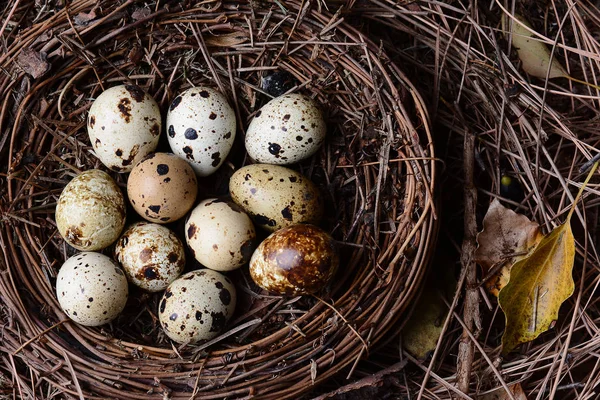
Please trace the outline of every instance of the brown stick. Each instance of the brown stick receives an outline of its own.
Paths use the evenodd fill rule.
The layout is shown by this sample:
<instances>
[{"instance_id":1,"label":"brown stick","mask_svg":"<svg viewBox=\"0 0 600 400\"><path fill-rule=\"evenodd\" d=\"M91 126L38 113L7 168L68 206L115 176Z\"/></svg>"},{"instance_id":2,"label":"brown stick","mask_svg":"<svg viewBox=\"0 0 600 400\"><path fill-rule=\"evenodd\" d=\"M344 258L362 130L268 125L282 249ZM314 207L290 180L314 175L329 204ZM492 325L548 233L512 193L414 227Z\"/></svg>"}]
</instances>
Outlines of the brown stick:
<instances>
[{"instance_id":1,"label":"brown stick","mask_svg":"<svg viewBox=\"0 0 600 400\"><path fill-rule=\"evenodd\" d=\"M467 130L464 136L463 161L464 175L464 234L461 252L461 267L466 276L465 297L463 311L463 319L465 324L458 348L457 383L457 388L468 395L475 350L475 346L469 336L470 331L476 339L480 330L479 292L477 287L476 266L473 257L476 247L476 235L477 231L476 214L477 193L474 184L473 174L474 164L475 136ZM459 107L455 106L458 115L463 120Z\"/></svg>"}]
</instances>

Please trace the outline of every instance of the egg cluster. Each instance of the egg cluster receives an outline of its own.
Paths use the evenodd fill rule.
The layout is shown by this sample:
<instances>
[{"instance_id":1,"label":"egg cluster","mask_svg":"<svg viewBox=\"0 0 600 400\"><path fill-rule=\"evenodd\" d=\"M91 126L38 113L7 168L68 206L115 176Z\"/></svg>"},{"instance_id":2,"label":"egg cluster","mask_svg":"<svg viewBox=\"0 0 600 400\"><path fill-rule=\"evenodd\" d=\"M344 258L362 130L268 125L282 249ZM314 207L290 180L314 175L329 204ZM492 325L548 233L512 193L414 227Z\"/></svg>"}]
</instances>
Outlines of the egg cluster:
<instances>
[{"instance_id":1,"label":"egg cluster","mask_svg":"<svg viewBox=\"0 0 600 400\"><path fill-rule=\"evenodd\" d=\"M326 124L315 100L301 94L284 94L277 88L277 96L256 112L247 129L245 143L247 154L253 162L235 172L228 183L231 199L204 198L197 202L200 180L216 171L228 156L236 137L237 126L236 113L223 94L210 87L193 87L175 97L167 111L165 130L172 153L156 152L163 126L159 104L147 93L133 84L108 88L96 98L89 111L87 125L88 135L95 154L102 164L113 172L128 173L126 190L129 203L144 221L131 223L126 229L126 200L121 190L110 175L98 169L88 170L75 177L63 190L57 204L55 217L58 231L68 244L81 251L67 260L58 273L56 285L57 298L63 310L73 321L86 326L102 325L115 319L125 307L129 293L128 282L148 292L163 292L156 312L166 336L179 343L190 343L213 338L223 331L236 308L236 285L224 274L249 264L250 275L257 285L273 294L288 295L312 294L326 286L336 272L339 260L332 238L318 226L324 212L324 203L318 188L305 176L284 166L304 160L315 154L325 141ZM182 274L186 266L185 244L196 260L206 268ZM166 226L184 217L185 221L184 239ZM259 245L256 227L271 234ZM113 258L97 252L113 245Z\"/></svg>"}]
</instances>

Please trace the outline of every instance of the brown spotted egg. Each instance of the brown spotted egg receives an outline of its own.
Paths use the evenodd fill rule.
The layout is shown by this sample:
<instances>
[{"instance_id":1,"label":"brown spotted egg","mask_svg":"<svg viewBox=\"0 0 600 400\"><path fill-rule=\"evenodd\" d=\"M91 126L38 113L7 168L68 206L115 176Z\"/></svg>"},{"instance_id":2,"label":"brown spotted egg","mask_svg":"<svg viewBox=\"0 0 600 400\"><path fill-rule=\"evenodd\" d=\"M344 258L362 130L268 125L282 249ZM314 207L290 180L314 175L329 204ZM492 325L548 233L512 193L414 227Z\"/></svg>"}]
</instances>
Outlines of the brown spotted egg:
<instances>
[{"instance_id":1,"label":"brown spotted egg","mask_svg":"<svg viewBox=\"0 0 600 400\"><path fill-rule=\"evenodd\" d=\"M318 223L323 215L324 204L318 189L308 178L293 170L281 166L261 164L253 164L244 167L235 172L230 179L229 187L232 200L249 214L257 226L271 232L296 223Z\"/></svg>"},{"instance_id":2,"label":"brown spotted egg","mask_svg":"<svg viewBox=\"0 0 600 400\"><path fill-rule=\"evenodd\" d=\"M127 190L130 201L136 212L148 221L163 224L172 222L184 216L192 207L196 199L198 187L196 177L192 168L186 161L171 153L155 153L149 155L134 167L128 179Z\"/></svg>"},{"instance_id":3,"label":"brown spotted egg","mask_svg":"<svg viewBox=\"0 0 600 400\"><path fill-rule=\"evenodd\" d=\"M272 234L263 241L254 252L250 262L250 274L256 284L269 292L281 295L302 295L315 293L325 287L334 276L339 264L339 257L333 240L324 230L312 225L298 224L280 230Z\"/></svg>"},{"instance_id":4,"label":"brown spotted egg","mask_svg":"<svg viewBox=\"0 0 600 400\"><path fill-rule=\"evenodd\" d=\"M55 218L58 230L67 243L79 250L93 251L103 249L117 240L125 224L126 215L124 198L122 192L112 178L105 172L95 169L84 172L72 179L65 187L61 193L56 207Z\"/></svg>"},{"instance_id":5,"label":"brown spotted egg","mask_svg":"<svg viewBox=\"0 0 600 400\"><path fill-rule=\"evenodd\" d=\"M115 248L115 257L123 268L130 282L141 288L150 292L158 292L163 290L182 273L185 266L185 256L183 244L173 232L164 226L152 223L140 222L129 227L119 239Z\"/></svg>"},{"instance_id":6,"label":"brown spotted egg","mask_svg":"<svg viewBox=\"0 0 600 400\"><path fill-rule=\"evenodd\" d=\"M326 125L322 115L314 100L306 96L294 93L281 96L270 101L257 112L249 125L245 138L245 145L249 156L258 163L275 164L292 164L308 158L317 152L326 139Z\"/></svg>"},{"instance_id":7,"label":"brown spotted egg","mask_svg":"<svg viewBox=\"0 0 600 400\"><path fill-rule=\"evenodd\" d=\"M251 220L243 210L233 202L211 198L203 201L196 206L189 216L185 227L187 243L196 259L205 267L219 271L230 271L240 267L249 261L255 246L256 233Z\"/></svg>"},{"instance_id":8,"label":"brown spotted egg","mask_svg":"<svg viewBox=\"0 0 600 400\"><path fill-rule=\"evenodd\" d=\"M170 284L159 303L159 319L164 331L168 337L179 343L192 343L202 340L210 340L222 332L235 310L236 300L236 290L230 279L218 272L208 269L203 269L186 273Z\"/></svg>"},{"instance_id":9,"label":"brown spotted egg","mask_svg":"<svg viewBox=\"0 0 600 400\"><path fill-rule=\"evenodd\" d=\"M110 258L102 254L93 252L84 252L73 256L66 261L58 272L56 283L57 298L62 309L73 321L85 326L98 326L109 322L116 318L125 307L128 297L128 284L124 273Z\"/></svg>"},{"instance_id":10,"label":"brown spotted egg","mask_svg":"<svg viewBox=\"0 0 600 400\"><path fill-rule=\"evenodd\" d=\"M173 153L187 160L192 166L198 175L203 177L214 173L221 165L231 150L236 132L236 118L234 110L229 104L226 97L216 90L206 87L195 87L185 91L175 98L169 108L167 116L167 126L168 140Z\"/></svg>"},{"instance_id":11,"label":"brown spotted egg","mask_svg":"<svg viewBox=\"0 0 600 400\"><path fill-rule=\"evenodd\" d=\"M120 172L130 172L134 166L138 162L145 156L155 150L158 144L162 124L161 113L157 103L151 96L135 85L121 85L107 89L98 96L89 110L87 124L89 138L95 153L102 163L113 171Z\"/></svg>"}]
</instances>

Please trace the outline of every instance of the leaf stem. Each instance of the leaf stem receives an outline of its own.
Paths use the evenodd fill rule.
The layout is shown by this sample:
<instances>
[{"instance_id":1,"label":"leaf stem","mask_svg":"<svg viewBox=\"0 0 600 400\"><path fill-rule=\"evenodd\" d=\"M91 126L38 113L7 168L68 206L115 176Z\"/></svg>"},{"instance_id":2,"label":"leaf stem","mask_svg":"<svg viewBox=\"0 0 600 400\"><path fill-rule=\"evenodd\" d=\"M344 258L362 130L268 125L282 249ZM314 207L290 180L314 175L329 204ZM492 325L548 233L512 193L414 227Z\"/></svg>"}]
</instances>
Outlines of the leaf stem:
<instances>
[{"instance_id":1,"label":"leaf stem","mask_svg":"<svg viewBox=\"0 0 600 400\"><path fill-rule=\"evenodd\" d=\"M577 204L581 198L583 194L583 192L597 168L600 161L596 161L593 165L578 193L575 199L567 216L566 223L570 221Z\"/></svg>"},{"instance_id":2,"label":"leaf stem","mask_svg":"<svg viewBox=\"0 0 600 400\"><path fill-rule=\"evenodd\" d=\"M564 75L565 78L574 82L582 84L595 89L598 90L600 90L600 86L575 78L569 75Z\"/></svg>"}]
</instances>

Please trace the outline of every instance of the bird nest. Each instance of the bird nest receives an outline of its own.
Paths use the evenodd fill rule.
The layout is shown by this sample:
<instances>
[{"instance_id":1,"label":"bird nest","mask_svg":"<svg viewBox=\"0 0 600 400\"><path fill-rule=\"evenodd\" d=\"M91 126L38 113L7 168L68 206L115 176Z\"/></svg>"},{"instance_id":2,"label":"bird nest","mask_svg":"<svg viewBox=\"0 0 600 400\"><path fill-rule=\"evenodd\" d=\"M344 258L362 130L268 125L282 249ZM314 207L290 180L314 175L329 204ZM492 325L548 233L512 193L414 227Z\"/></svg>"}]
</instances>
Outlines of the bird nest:
<instances>
[{"instance_id":1,"label":"bird nest","mask_svg":"<svg viewBox=\"0 0 600 400\"><path fill-rule=\"evenodd\" d=\"M3 72L0 78L0 209L1 213L0 306L2 364L0 374L12 377L0 387L27 398L57 393L82 398L146 399L151 398L239 398L255 396L266 399L297 398L337 373L350 376L358 361L389 339L419 288L436 239L434 192L436 168L428 115L420 96L401 70L374 44L319 3L310 1L238 2L231 1L159 2L148 9L145 2L80 0L63 7L61 2L12 1L3 16L3 41L6 47L0 59ZM164 335L157 320L158 296L134 290L122 315L111 323L95 329L72 323L60 308L55 296L55 278L64 260L77 252L63 241L55 226L54 209L61 191L74 176L90 168L105 169L92 152L86 130L86 116L93 99L109 86L134 83L151 93L164 111L177 94L190 86L209 85L227 95L238 118L238 138L224 166L212 177L200 179L200 198L227 195L228 180L234 171L248 162L243 146L244 129L255 112L271 98L262 85L265 76L277 71L288 71L296 85L290 90L312 96L325 112L329 135L325 145L313 158L294 166L320 188L326 200L327 217L322 225L342 248L340 269L332 285L316 296L284 297L270 295L253 284L246 268L229 275L236 283L239 297L237 311L224 332L211 342L177 346ZM126 174L109 173L124 189ZM181 233L183 223L168 226ZM165 139L158 150L169 151ZM189 262L186 271L200 266Z\"/></svg>"}]
</instances>

